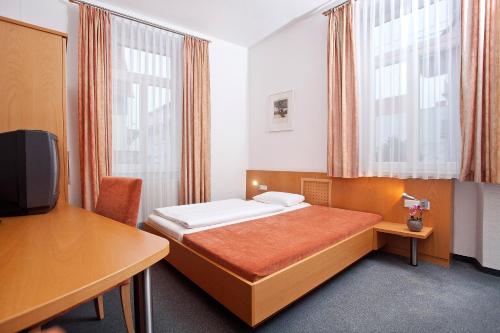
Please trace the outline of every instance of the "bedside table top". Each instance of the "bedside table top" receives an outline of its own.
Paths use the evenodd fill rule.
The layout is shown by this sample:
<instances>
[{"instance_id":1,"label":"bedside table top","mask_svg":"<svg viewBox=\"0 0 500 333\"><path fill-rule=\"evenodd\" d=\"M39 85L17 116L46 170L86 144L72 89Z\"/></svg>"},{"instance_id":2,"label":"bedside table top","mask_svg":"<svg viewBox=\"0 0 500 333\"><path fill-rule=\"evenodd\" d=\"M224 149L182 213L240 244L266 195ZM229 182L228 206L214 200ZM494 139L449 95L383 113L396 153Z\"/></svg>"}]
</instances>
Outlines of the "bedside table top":
<instances>
[{"instance_id":1,"label":"bedside table top","mask_svg":"<svg viewBox=\"0 0 500 333\"><path fill-rule=\"evenodd\" d=\"M390 222L382 221L375 225L374 228L377 232L381 232L391 234L397 235L405 237L411 237L415 238L424 239L428 238L433 231L433 227L423 227L422 231L417 232L413 232L409 230L406 224Z\"/></svg>"}]
</instances>

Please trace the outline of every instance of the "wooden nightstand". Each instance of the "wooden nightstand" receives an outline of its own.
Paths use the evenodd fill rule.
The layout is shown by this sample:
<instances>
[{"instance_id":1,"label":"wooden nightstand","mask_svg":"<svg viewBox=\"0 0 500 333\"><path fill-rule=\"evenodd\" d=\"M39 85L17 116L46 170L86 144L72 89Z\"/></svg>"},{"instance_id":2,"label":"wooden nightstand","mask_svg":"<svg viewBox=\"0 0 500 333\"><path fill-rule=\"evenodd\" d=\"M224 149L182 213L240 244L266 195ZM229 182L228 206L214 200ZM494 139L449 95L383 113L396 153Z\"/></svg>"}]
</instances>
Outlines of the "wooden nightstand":
<instances>
[{"instance_id":1,"label":"wooden nightstand","mask_svg":"<svg viewBox=\"0 0 500 333\"><path fill-rule=\"evenodd\" d=\"M427 239L431 235L433 231L433 227L424 227L421 231L417 232L413 232L409 230L406 224L395 223L391 222L382 221L374 226L374 231L381 233L391 234L410 238L410 249L411 253L410 258L410 264L414 266L418 266L418 239Z\"/></svg>"}]
</instances>

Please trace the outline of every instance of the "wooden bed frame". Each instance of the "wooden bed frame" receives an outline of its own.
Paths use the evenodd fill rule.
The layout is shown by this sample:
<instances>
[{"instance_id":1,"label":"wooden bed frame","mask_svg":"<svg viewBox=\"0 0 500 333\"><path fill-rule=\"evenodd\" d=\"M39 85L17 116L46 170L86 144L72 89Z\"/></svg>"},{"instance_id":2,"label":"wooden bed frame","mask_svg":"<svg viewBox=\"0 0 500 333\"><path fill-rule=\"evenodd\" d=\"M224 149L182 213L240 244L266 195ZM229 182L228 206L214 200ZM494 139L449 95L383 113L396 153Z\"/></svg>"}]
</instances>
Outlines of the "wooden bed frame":
<instances>
[{"instance_id":1,"label":"wooden bed frame","mask_svg":"<svg viewBox=\"0 0 500 333\"><path fill-rule=\"evenodd\" d=\"M255 327L263 321L287 306L375 249L381 246L378 241L376 232L370 227L346 239L255 282L248 281L186 246L158 229L155 225L147 221L142 229L170 240L170 254L164 259L250 326ZM329 191L331 184L325 184L323 179L318 186L303 186L303 193L310 203L329 205L329 194L323 195L317 191ZM304 183L314 181L313 179L304 179ZM313 193L306 193L308 188Z\"/></svg>"},{"instance_id":2,"label":"wooden bed frame","mask_svg":"<svg viewBox=\"0 0 500 333\"><path fill-rule=\"evenodd\" d=\"M346 239L255 282L248 281L230 271L160 231L152 224L145 222L142 229L170 240L170 254L164 259L250 326L254 327L352 264L373 250L377 249L374 229L370 227Z\"/></svg>"}]
</instances>

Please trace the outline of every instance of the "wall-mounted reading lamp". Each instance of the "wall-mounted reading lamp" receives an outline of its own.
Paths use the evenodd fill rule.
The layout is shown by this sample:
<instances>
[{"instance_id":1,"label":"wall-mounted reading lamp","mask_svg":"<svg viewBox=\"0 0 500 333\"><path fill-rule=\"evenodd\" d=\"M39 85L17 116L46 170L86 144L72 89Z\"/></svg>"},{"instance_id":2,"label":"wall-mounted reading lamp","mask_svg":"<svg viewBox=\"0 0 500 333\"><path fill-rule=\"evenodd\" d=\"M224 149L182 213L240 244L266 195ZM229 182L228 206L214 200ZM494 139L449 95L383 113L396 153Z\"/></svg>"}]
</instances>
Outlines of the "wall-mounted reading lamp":
<instances>
[{"instance_id":1,"label":"wall-mounted reading lamp","mask_svg":"<svg viewBox=\"0 0 500 333\"><path fill-rule=\"evenodd\" d=\"M259 183L257 180L253 180L252 183L253 186L256 187L258 188L256 189L263 191L267 191L267 185L259 184Z\"/></svg>"},{"instance_id":2,"label":"wall-mounted reading lamp","mask_svg":"<svg viewBox=\"0 0 500 333\"><path fill-rule=\"evenodd\" d=\"M415 197L410 195L405 192L402 193L402 197L404 200L404 207L410 208L411 207L415 205L420 205L423 209L428 210L430 210L430 204L429 200L425 199L418 199Z\"/></svg>"}]
</instances>

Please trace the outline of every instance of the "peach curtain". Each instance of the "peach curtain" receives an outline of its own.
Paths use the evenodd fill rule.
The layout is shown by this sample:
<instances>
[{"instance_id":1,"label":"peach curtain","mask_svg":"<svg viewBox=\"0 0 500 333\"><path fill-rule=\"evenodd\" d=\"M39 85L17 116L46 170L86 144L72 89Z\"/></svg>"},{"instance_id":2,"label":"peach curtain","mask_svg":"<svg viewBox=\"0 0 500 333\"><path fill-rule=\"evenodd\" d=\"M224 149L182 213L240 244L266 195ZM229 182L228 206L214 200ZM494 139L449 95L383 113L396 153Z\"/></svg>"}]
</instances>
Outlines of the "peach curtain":
<instances>
[{"instance_id":1,"label":"peach curtain","mask_svg":"<svg viewBox=\"0 0 500 333\"><path fill-rule=\"evenodd\" d=\"M80 4L79 10L80 16L78 50L78 105L79 127L80 163L82 204L85 209L93 210L97 201L100 179L111 174L111 48L111 30L109 13L100 9L91 6Z\"/></svg>"},{"instance_id":2,"label":"peach curtain","mask_svg":"<svg viewBox=\"0 0 500 333\"><path fill-rule=\"evenodd\" d=\"M179 197L180 204L187 204L205 202L210 200L211 191L210 178L210 88L208 42L190 37L185 37L183 51L183 100L182 133L181 173Z\"/></svg>"},{"instance_id":3,"label":"peach curtain","mask_svg":"<svg viewBox=\"0 0 500 333\"><path fill-rule=\"evenodd\" d=\"M460 176L460 180L472 180L478 182L500 183L500 86L497 82L500 78L500 36L499 27L500 17L499 0L492 0L476 1L462 0L461 83L461 123L462 145L462 160Z\"/></svg>"},{"instance_id":4,"label":"peach curtain","mask_svg":"<svg viewBox=\"0 0 500 333\"><path fill-rule=\"evenodd\" d=\"M327 170L329 176L349 178L358 177L358 165L359 161L358 148L357 101L355 82L355 59L352 6L350 2L332 10L329 14L327 58L328 66L327 72L328 80L328 127L327 156Z\"/></svg>"}]
</instances>

